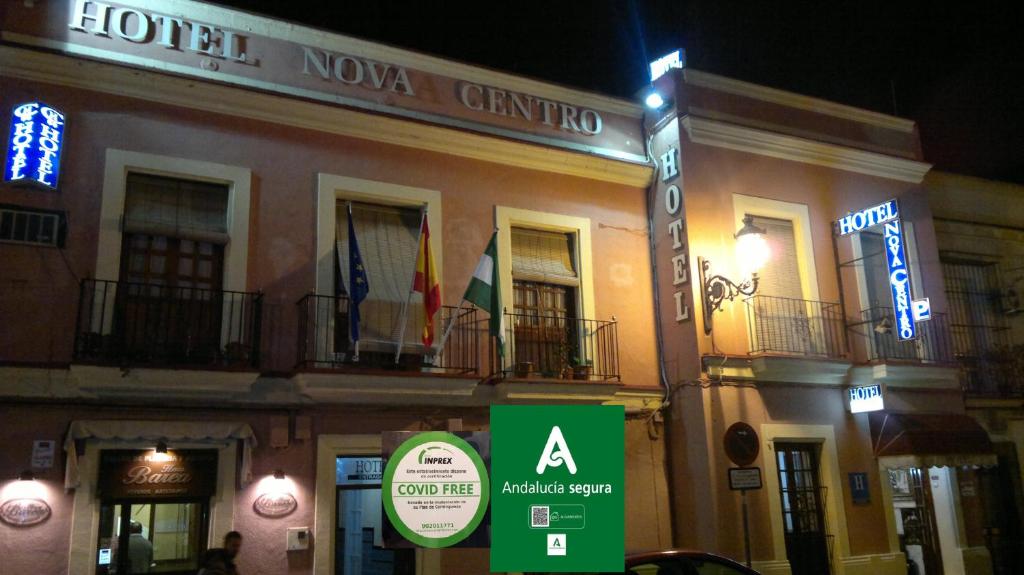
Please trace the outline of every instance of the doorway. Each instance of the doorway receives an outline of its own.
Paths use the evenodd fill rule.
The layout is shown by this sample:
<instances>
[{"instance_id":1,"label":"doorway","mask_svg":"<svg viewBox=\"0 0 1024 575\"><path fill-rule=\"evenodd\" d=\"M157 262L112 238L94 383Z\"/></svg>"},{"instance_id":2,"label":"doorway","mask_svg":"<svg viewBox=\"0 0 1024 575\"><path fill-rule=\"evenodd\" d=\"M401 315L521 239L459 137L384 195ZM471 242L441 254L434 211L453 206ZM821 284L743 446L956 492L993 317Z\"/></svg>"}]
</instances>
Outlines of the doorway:
<instances>
[{"instance_id":1,"label":"doorway","mask_svg":"<svg viewBox=\"0 0 1024 575\"><path fill-rule=\"evenodd\" d=\"M828 575L831 571L830 553L829 549L830 539L825 521L824 492L820 480L820 444L808 443L780 443L775 444L786 549L793 575Z\"/></svg>"},{"instance_id":2,"label":"doorway","mask_svg":"<svg viewBox=\"0 0 1024 575\"><path fill-rule=\"evenodd\" d=\"M97 542L97 575L134 575L138 574L191 575L199 569L201 556L205 552L208 533L209 499L185 499L169 501L105 501L100 505L99 538Z\"/></svg>"},{"instance_id":3,"label":"doorway","mask_svg":"<svg viewBox=\"0 0 1024 575\"><path fill-rule=\"evenodd\" d=\"M334 529L335 545L335 575L412 575L416 572L415 559L415 550L411 548L398 549L385 547L382 519L381 483L383 467L382 458L378 456L342 456L336 458L336 516Z\"/></svg>"},{"instance_id":4,"label":"doorway","mask_svg":"<svg viewBox=\"0 0 1024 575\"><path fill-rule=\"evenodd\" d=\"M900 546L907 558L910 573L914 575L943 574L943 567L939 535L937 527L931 483L927 478L927 473L921 467L907 469L889 469L888 473L893 495L893 503L897 532L900 542Z\"/></svg>"}]
</instances>

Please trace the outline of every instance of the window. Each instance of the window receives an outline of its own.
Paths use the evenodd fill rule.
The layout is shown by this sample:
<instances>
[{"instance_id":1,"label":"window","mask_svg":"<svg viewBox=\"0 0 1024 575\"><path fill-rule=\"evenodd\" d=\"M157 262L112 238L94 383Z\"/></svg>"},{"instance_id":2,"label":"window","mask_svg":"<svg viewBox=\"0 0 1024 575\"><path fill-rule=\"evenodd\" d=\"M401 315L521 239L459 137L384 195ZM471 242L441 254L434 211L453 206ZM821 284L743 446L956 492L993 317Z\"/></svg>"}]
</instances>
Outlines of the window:
<instances>
[{"instance_id":1,"label":"window","mask_svg":"<svg viewBox=\"0 0 1024 575\"><path fill-rule=\"evenodd\" d=\"M954 350L959 357L977 358L1007 343L1008 327L998 312L999 283L995 264L944 258L942 264Z\"/></svg>"},{"instance_id":2,"label":"window","mask_svg":"<svg viewBox=\"0 0 1024 575\"><path fill-rule=\"evenodd\" d=\"M891 290L888 279L888 271L883 234L874 232L860 232L858 240L861 248L866 294L866 300L869 308L873 309L882 308L891 308L892 304Z\"/></svg>"},{"instance_id":3,"label":"window","mask_svg":"<svg viewBox=\"0 0 1024 575\"><path fill-rule=\"evenodd\" d=\"M803 294L797 248L792 221L753 215L753 224L766 230L765 239L769 246L771 257L760 275L758 294L762 295L798 299L803 299Z\"/></svg>"},{"instance_id":4,"label":"window","mask_svg":"<svg viewBox=\"0 0 1024 575\"><path fill-rule=\"evenodd\" d=\"M513 297L514 360L518 370L537 372L546 377L563 377L579 349L577 320L577 291L579 287L579 276L576 263L573 234L513 227L511 234Z\"/></svg>"},{"instance_id":5,"label":"window","mask_svg":"<svg viewBox=\"0 0 1024 575\"><path fill-rule=\"evenodd\" d=\"M801 355L825 355L831 353L835 341L834 326L825 318L821 304L804 300L798 252L793 221L753 215L753 224L766 231L765 239L768 244L771 256L765 267L760 273L757 294L748 301L748 312L753 314L750 333L752 350Z\"/></svg>"},{"instance_id":6,"label":"window","mask_svg":"<svg viewBox=\"0 0 1024 575\"><path fill-rule=\"evenodd\" d=\"M420 208L385 205L362 202L351 202L351 217L369 285L369 292L360 306L360 341L361 353L370 353L369 362L375 354L393 357L400 330L403 305L408 301L410 311L422 302L422 295L417 292L409 299L416 262L422 213ZM338 202L336 220L337 292L341 296L347 295L349 262L348 226L349 222L348 202ZM403 345L420 350L423 324L422 314L409 311L406 315L406 322ZM348 305L339 305L335 325L335 352L345 352L349 350Z\"/></svg>"},{"instance_id":7,"label":"window","mask_svg":"<svg viewBox=\"0 0 1024 575\"><path fill-rule=\"evenodd\" d=\"M121 353L138 358L159 356L177 362L198 358L213 358L223 355L221 348L222 316L225 300L222 295L225 245L227 241L227 186L130 172L127 182L123 230L120 278L114 317L117 343Z\"/></svg>"}]
</instances>

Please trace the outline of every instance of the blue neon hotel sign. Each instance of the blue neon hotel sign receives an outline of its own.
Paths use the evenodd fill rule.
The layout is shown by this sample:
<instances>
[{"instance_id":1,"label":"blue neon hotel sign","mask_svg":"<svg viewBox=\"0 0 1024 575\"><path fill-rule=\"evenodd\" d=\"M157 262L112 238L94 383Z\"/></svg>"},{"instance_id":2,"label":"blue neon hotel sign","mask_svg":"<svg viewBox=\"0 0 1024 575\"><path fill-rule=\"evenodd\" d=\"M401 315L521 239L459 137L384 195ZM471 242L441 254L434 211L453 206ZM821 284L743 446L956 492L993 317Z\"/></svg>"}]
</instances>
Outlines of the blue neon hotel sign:
<instances>
[{"instance_id":1,"label":"blue neon hotel sign","mask_svg":"<svg viewBox=\"0 0 1024 575\"><path fill-rule=\"evenodd\" d=\"M57 187L65 123L65 116L55 109L39 102L31 102L16 106L13 111L4 172L4 181L34 183L53 189Z\"/></svg>"},{"instance_id":2,"label":"blue neon hotel sign","mask_svg":"<svg viewBox=\"0 0 1024 575\"><path fill-rule=\"evenodd\" d=\"M927 298L915 301L912 297L909 269L905 253L903 229L896 200L890 200L880 205L846 215L837 221L837 230L840 235L847 235L880 225L883 226L885 251L895 318L895 329L899 340L913 340L916 336L916 322L930 319L930 306Z\"/></svg>"}]
</instances>

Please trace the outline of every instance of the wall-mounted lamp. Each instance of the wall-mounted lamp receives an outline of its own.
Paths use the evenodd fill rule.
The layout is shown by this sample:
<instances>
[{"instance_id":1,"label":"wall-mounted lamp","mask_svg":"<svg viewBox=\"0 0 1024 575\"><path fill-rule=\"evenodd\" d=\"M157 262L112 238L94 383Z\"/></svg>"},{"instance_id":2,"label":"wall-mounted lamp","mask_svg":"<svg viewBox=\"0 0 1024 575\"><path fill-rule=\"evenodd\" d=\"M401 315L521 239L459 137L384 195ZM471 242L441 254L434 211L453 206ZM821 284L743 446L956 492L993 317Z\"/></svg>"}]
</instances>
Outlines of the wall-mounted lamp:
<instances>
[{"instance_id":1,"label":"wall-mounted lamp","mask_svg":"<svg viewBox=\"0 0 1024 575\"><path fill-rule=\"evenodd\" d=\"M646 96L645 101L645 105L649 108L656 110L661 108L665 103L663 98L657 91L652 91Z\"/></svg>"},{"instance_id":2,"label":"wall-mounted lamp","mask_svg":"<svg viewBox=\"0 0 1024 575\"><path fill-rule=\"evenodd\" d=\"M757 291L759 278L757 273L770 257L770 251L764 238L767 231L754 225L752 216L748 215L743 218L743 225L734 236L736 240L737 261L741 263L741 268L750 273L750 278L737 283L721 275L710 275L710 260L698 258L703 304L704 329L706 334L711 334L713 327L712 323L714 311L721 310L724 300L732 300L741 295L752 296Z\"/></svg>"},{"instance_id":3,"label":"wall-mounted lamp","mask_svg":"<svg viewBox=\"0 0 1024 575\"><path fill-rule=\"evenodd\" d=\"M31 481L35 480L34 473L30 470L24 470L19 475L19 481Z\"/></svg>"},{"instance_id":4,"label":"wall-mounted lamp","mask_svg":"<svg viewBox=\"0 0 1024 575\"><path fill-rule=\"evenodd\" d=\"M281 469L276 469L273 473L273 477L280 480L285 478L285 474L283 470Z\"/></svg>"},{"instance_id":5,"label":"wall-mounted lamp","mask_svg":"<svg viewBox=\"0 0 1024 575\"><path fill-rule=\"evenodd\" d=\"M167 443L163 441L159 441L155 449L155 452L161 454L165 454L168 452L168 448Z\"/></svg>"}]
</instances>

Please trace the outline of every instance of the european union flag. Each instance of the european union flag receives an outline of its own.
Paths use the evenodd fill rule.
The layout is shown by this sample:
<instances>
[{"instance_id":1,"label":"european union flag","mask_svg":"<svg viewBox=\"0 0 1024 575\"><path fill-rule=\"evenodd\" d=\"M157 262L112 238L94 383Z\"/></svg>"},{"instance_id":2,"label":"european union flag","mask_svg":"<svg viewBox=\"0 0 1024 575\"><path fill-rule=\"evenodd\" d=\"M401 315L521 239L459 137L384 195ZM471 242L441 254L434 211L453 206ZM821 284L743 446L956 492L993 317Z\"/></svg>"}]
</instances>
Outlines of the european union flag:
<instances>
[{"instance_id":1,"label":"european union flag","mask_svg":"<svg viewBox=\"0 0 1024 575\"><path fill-rule=\"evenodd\" d=\"M348 203L348 221L349 279L348 294L350 299L349 314L350 337L352 342L358 342L360 338L359 330L360 318L359 305L366 298L369 288L367 275L363 263L354 229L351 203Z\"/></svg>"}]
</instances>

